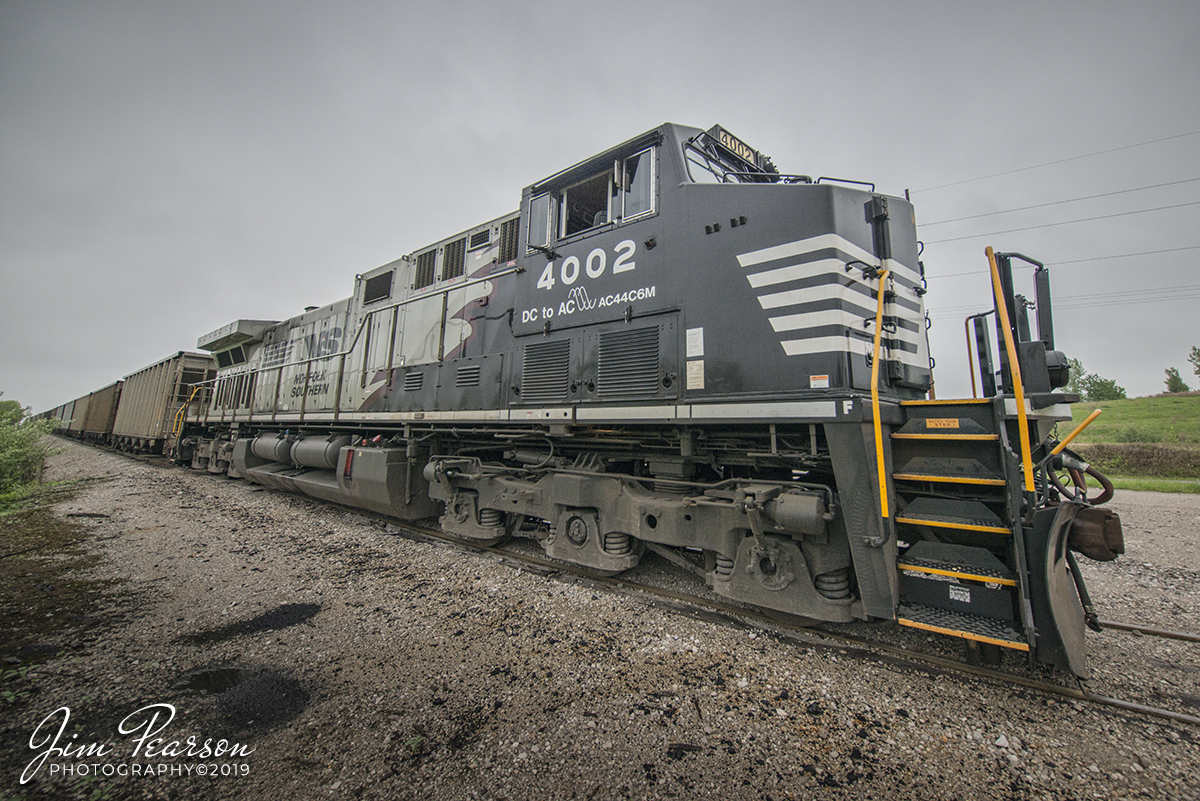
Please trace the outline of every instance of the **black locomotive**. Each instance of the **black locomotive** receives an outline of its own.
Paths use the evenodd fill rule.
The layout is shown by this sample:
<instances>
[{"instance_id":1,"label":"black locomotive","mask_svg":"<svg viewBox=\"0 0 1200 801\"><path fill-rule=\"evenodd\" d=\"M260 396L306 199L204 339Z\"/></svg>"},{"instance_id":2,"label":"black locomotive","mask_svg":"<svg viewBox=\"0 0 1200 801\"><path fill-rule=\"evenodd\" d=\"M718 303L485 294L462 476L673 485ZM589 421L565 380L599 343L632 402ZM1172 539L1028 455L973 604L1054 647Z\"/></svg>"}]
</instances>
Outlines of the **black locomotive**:
<instances>
[{"instance_id":1,"label":"black locomotive","mask_svg":"<svg viewBox=\"0 0 1200 801\"><path fill-rule=\"evenodd\" d=\"M1058 446L1056 424L1071 419L1064 357L1054 349L1047 272L1037 264L1037 337L1031 336L1025 301L1013 292L1010 254L988 254L995 287L998 370L982 315L975 326L985 398L932 400L924 288L913 206L864 184L780 173L767 158L719 126L706 130L666 124L525 188L518 212L481 224L355 278L353 296L283 322L238 320L198 340L218 361L217 380L199 386L168 447L190 465L409 520L439 516L446 532L489 543L513 536L535 537L552 557L609 573L630 569L648 549L700 573L716 593L763 608L826 622L882 618L1007 649L1085 675L1084 623L1091 609L1071 550L1111 559L1121 550L1119 521L1086 498L1086 466Z\"/></svg>"}]
</instances>

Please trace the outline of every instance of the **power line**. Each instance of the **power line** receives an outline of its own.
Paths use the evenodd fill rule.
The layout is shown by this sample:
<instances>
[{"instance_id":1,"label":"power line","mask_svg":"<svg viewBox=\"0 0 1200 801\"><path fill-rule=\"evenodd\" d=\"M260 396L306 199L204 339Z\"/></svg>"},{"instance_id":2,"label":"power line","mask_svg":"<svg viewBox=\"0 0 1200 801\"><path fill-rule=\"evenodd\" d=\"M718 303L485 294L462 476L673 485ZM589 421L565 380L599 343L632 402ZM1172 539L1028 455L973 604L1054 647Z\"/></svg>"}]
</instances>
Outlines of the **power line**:
<instances>
[{"instance_id":1,"label":"power line","mask_svg":"<svg viewBox=\"0 0 1200 801\"><path fill-rule=\"evenodd\" d=\"M1045 262L1047 267L1057 267L1098 261L1186 251L1200 249L1200 245L1166 249L1085 258L1068 260L1049 260ZM989 272L988 268L981 268L974 270L948 274L930 274L928 278L935 281L950 277L973 276L985 274ZM1015 267L1024 267L1025 265L1019 264Z\"/></svg>"},{"instance_id":2,"label":"power line","mask_svg":"<svg viewBox=\"0 0 1200 801\"><path fill-rule=\"evenodd\" d=\"M1091 217L1023 227L972 235L929 241L924 244L928 245L959 241L1016 232L1040 229L1065 225L1134 215L1191 206L1200 205L1200 201L1191 202L1147 209L1116 213Z\"/></svg>"},{"instance_id":3,"label":"power line","mask_svg":"<svg viewBox=\"0 0 1200 801\"><path fill-rule=\"evenodd\" d=\"M1193 178L1142 187L1133 188L1063 200L1056 201L1011 209L984 213L939 221L922 223L922 228L991 216L1048 207L1086 200L1113 196L1152 189L1200 181L1200 178Z\"/></svg>"},{"instance_id":4,"label":"power line","mask_svg":"<svg viewBox=\"0 0 1200 801\"><path fill-rule=\"evenodd\" d=\"M1082 263L1094 261L1141 256L1200 249L1200 246L1187 246L1183 247L1140 252L1128 254L1121 254L1087 258L1070 260L1062 260L1051 262L1047 262L1048 265L1060 265Z\"/></svg>"},{"instance_id":5,"label":"power line","mask_svg":"<svg viewBox=\"0 0 1200 801\"><path fill-rule=\"evenodd\" d=\"M1118 306L1177 301L1182 300L1191 301L1200 300L1200 292L1191 294L1174 295L1170 297L1154 298L1130 299L1121 301L1099 300L1094 302L1077 304L1060 304L1055 300L1054 312L1078 310L1101 307L1108 308ZM958 317L966 312L979 310L986 307L976 305L945 309L931 310L929 315L931 319L942 319L954 317Z\"/></svg>"},{"instance_id":6,"label":"power line","mask_svg":"<svg viewBox=\"0 0 1200 801\"><path fill-rule=\"evenodd\" d=\"M1200 285L1183 285L1140 290L1129 290L1081 295L1060 296L1053 300L1054 311L1097 307L1098 306L1115 306L1179 300L1190 300L1200 298ZM956 306L942 307L930 310L930 317L956 316L963 312L978 308L980 304L965 304Z\"/></svg>"},{"instance_id":7,"label":"power line","mask_svg":"<svg viewBox=\"0 0 1200 801\"><path fill-rule=\"evenodd\" d=\"M1001 176L1059 164L1144 146L1200 134L1200 130L1194 131L1095 152L1009 170L962 180L940 185L911 191L911 193L926 192Z\"/></svg>"},{"instance_id":8,"label":"power line","mask_svg":"<svg viewBox=\"0 0 1200 801\"><path fill-rule=\"evenodd\" d=\"M1105 299L1082 303L1069 303L1061 305L1056 302L1054 306L1055 311L1060 311L1102 307L1110 307L1139 304L1183 300L1193 300L1200 299L1200 291L1191 293L1176 294L1166 297L1133 298L1121 300L1109 300Z\"/></svg>"}]
</instances>

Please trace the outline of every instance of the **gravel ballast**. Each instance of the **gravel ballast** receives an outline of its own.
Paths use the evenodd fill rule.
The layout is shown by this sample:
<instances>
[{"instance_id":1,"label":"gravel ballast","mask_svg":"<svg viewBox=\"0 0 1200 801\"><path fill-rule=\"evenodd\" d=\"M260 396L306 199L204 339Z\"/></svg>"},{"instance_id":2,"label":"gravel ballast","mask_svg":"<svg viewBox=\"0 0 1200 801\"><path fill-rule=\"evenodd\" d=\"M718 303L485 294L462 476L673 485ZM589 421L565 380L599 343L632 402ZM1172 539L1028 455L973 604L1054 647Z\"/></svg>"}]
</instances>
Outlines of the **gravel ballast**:
<instances>
[{"instance_id":1,"label":"gravel ballast","mask_svg":"<svg viewBox=\"0 0 1200 801\"><path fill-rule=\"evenodd\" d=\"M150 465L71 443L47 463L45 480L86 480L52 511L78 527L75 562L49 548L35 556L61 576L4 589L4 614L13 619L49 616L45 628L6 645L2 798L435 798L439 799L824 798L1200 798L1200 728L911 665L845 648L785 640L764 631L677 614L579 582L550 578L444 546L408 540L353 512L199 472ZM1080 560L1101 617L1184 631L1200 632L1200 496L1121 492L1113 504L1124 520L1128 553L1113 564ZM1088 634L1095 692L1200 716L1200 644L1109 631ZM50 752L30 782L20 784L61 724L63 706L71 716L56 744L103 747L77 758ZM199 756L204 742L236 743L245 755ZM139 738L155 712L163 743ZM185 753L133 756L134 747L172 749Z\"/></svg>"}]
</instances>

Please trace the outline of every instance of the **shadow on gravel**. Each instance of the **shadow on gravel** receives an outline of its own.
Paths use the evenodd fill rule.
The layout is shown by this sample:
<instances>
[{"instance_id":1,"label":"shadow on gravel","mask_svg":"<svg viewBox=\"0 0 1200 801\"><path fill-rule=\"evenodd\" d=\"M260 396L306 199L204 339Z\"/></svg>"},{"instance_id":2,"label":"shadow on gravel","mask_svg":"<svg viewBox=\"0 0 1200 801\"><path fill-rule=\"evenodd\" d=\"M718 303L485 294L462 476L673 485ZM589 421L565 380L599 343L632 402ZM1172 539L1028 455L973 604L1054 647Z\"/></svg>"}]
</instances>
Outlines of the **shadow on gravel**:
<instances>
[{"instance_id":1,"label":"shadow on gravel","mask_svg":"<svg viewBox=\"0 0 1200 801\"><path fill-rule=\"evenodd\" d=\"M304 623L321 611L322 607L317 604L284 604L248 620L231 623L215 628L177 637L174 642L195 645L206 645L218 643L235 637L269 631L279 630Z\"/></svg>"},{"instance_id":2,"label":"shadow on gravel","mask_svg":"<svg viewBox=\"0 0 1200 801\"><path fill-rule=\"evenodd\" d=\"M237 667L219 667L191 671L173 688L192 694L209 695L213 698L216 713L228 722L243 728L275 726L290 720L300 713L308 704L309 696L298 681L280 673Z\"/></svg>"}]
</instances>

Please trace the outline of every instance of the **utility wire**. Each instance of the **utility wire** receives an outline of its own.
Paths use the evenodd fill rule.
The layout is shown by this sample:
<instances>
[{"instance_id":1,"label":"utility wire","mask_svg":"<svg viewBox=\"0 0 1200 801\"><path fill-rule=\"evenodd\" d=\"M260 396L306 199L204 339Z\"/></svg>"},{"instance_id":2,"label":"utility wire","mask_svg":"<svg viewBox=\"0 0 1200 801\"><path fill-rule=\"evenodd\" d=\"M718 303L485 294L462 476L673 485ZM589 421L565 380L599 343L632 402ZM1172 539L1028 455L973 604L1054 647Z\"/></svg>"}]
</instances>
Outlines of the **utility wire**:
<instances>
[{"instance_id":1,"label":"utility wire","mask_svg":"<svg viewBox=\"0 0 1200 801\"><path fill-rule=\"evenodd\" d=\"M1068 260L1050 260L1045 263L1047 267L1057 267L1098 261L1186 251L1200 249L1200 245L1132 253L1110 255ZM935 281L950 277L975 276L988 273L989 269L985 267L974 270L948 274L929 274L928 279ZM1023 264L1013 265L1019 268L1028 266Z\"/></svg>"},{"instance_id":2,"label":"utility wire","mask_svg":"<svg viewBox=\"0 0 1200 801\"><path fill-rule=\"evenodd\" d=\"M1147 209L1084 218L1004 230L924 242L928 245L967 240L1016 232L1046 228L1091 221L1121 217L1191 206L1200 205L1200 201L1191 202Z\"/></svg>"},{"instance_id":3,"label":"utility wire","mask_svg":"<svg viewBox=\"0 0 1200 801\"><path fill-rule=\"evenodd\" d=\"M922 223L920 227L922 228L991 216L1029 210L1099 198L1114 196L1134 192L1200 181L1200 178L1193 178L1142 187L1126 189L1082 197L1056 201L1011 209L984 213L939 221Z\"/></svg>"},{"instance_id":4,"label":"utility wire","mask_svg":"<svg viewBox=\"0 0 1200 801\"><path fill-rule=\"evenodd\" d=\"M1184 285L1141 290L1126 290L1117 292L1095 293L1080 295L1060 296L1054 299L1055 311L1100 306L1114 306L1200 298L1200 285ZM942 307L930 310L931 317L953 316L965 311L977 308L979 304L965 304L956 306Z\"/></svg>"},{"instance_id":5,"label":"utility wire","mask_svg":"<svg viewBox=\"0 0 1200 801\"><path fill-rule=\"evenodd\" d=\"M1200 134L1200 130L1104 150L1009 170L962 180L936 186L909 191L912 193L927 192L977 181L1054 165L1144 146Z\"/></svg>"},{"instance_id":6,"label":"utility wire","mask_svg":"<svg viewBox=\"0 0 1200 801\"><path fill-rule=\"evenodd\" d=\"M1104 300L1095 302L1070 305L1061 305L1056 299L1054 307L1055 312L1067 311L1101 307L1106 308L1128 305L1177 301L1182 300L1192 301L1200 300L1200 293L1179 295L1163 298L1154 298L1132 299L1121 301ZM987 307L983 304L979 304L955 309L939 309L935 311L930 311L929 317L936 320L959 317L968 311L978 311Z\"/></svg>"}]
</instances>

